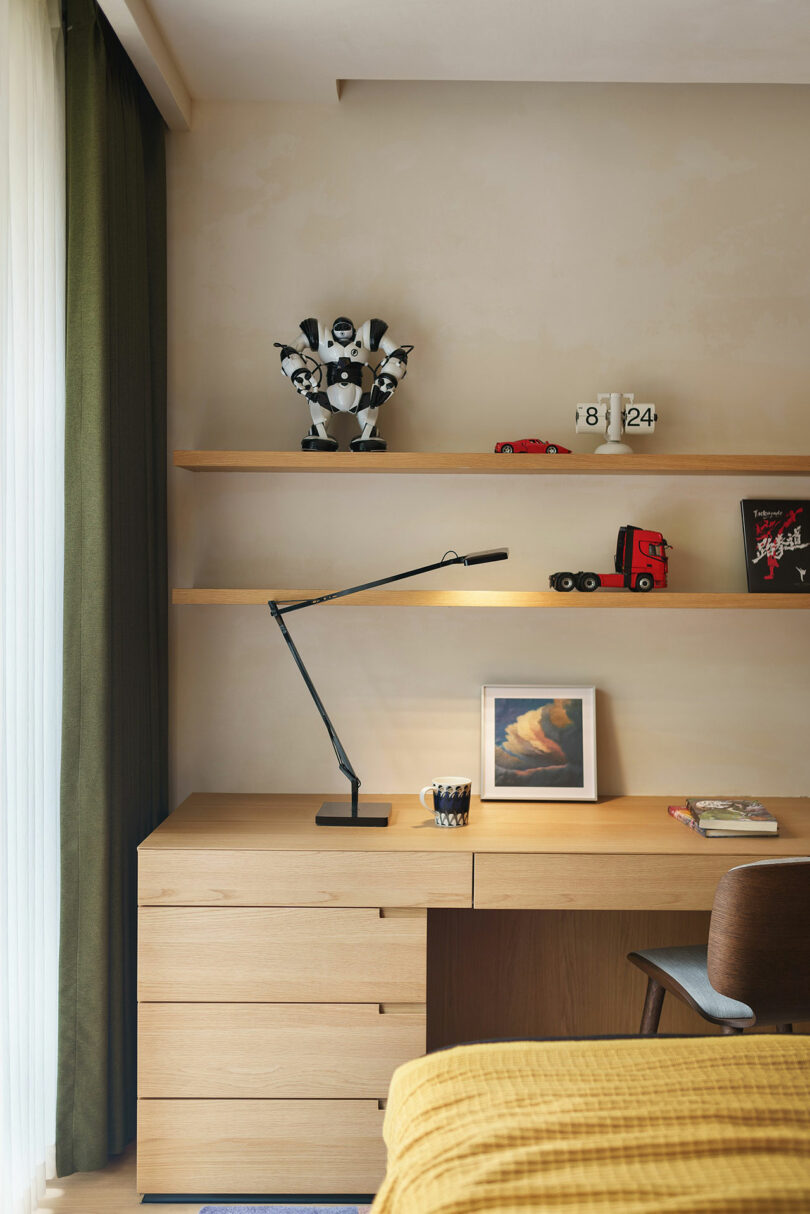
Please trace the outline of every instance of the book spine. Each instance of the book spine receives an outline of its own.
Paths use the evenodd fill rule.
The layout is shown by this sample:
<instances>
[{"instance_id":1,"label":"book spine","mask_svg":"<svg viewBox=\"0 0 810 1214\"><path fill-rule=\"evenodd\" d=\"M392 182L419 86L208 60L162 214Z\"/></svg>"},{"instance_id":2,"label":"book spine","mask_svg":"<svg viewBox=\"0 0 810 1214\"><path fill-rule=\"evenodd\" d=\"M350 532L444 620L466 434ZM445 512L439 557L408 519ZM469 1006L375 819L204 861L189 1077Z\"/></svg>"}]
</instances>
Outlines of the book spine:
<instances>
[{"instance_id":1,"label":"book spine","mask_svg":"<svg viewBox=\"0 0 810 1214\"><path fill-rule=\"evenodd\" d=\"M669 806L667 811L669 815L686 826L705 837L705 832L701 827L688 809L681 806Z\"/></svg>"}]
</instances>

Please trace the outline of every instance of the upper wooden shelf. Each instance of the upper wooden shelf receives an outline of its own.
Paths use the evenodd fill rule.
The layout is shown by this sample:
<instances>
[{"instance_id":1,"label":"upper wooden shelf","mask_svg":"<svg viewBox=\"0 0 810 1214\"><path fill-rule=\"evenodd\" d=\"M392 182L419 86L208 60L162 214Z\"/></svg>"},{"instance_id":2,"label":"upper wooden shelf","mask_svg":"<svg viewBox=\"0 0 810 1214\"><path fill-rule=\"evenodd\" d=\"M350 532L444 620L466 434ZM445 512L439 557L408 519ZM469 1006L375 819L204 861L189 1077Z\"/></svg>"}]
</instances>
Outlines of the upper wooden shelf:
<instances>
[{"instance_id":1,"label":"upper wooden shelf","mask_svg":"<svg viewBox=\"0 0 810 1214\"><path fill-rule=\"evenodd\" d=\"M548 455L477 453L387 452L369 453L340 452L326 453L295 451L200 451L176 450L173 455L174 466L193 471L282 472L465 474L573 474L724 475L810 475L810 455L716 455L694 454L649 455L643 454L598 456L593 454Z\"/></svg>"},{"instance_id":2,"label":"upper wooden shelf","mask_svg":"<svg viewBox=\"0 0 810 1214\"><path fill-rule=\"evenodd\" d=\"M598 591L594 593L539 591L468 590L464 591L436 590L371 590L321 605L339 607L368 606L515 608L668 609L810 609L810 595L793 594L699 593L660 591L637 593L626 591ZM287 602L319 597L331 592L323 589L188 588L184 587L172 590L172 603L176 605L265 605L270 599Z\"/></svg>"}]
</instances>

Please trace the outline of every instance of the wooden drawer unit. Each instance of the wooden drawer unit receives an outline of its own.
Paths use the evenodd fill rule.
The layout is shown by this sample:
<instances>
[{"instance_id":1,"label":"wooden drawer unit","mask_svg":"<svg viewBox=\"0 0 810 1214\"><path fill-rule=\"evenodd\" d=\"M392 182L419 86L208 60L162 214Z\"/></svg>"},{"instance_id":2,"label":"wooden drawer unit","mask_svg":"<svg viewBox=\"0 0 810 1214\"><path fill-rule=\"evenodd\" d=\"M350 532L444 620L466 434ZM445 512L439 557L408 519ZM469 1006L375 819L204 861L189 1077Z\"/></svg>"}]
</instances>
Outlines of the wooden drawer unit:
<instances>
[{"instance_id":1,"label":"wooden drawer unit","mask_svg":"<svg viewBox=\"0 0 810 1214\"><path fill-rule=\"evenodd\" d=\"M475 908L484 909L704 910L711 908L716 887L721 876L736 864L746 860L726 855L579 854L483 853L475 857Z\"/></svg>"},{"instance_id":2,"label":"wooden drawer unit","mask_svg":"<svg viewBox=\"0 0 810 1214\"><path fill-rule=\"evenodd\" d=\"M371 1194L378 1188L385 1171L385 1149L382 1137L383 1112L376 1100L140 1100L138 1108L138 1150L137 1183L139 1192L150 1194L267 1194L278 1193L336 1194Z\"/></svg>"},{"instance_id":3,"label":"wooden drawer unit","mask_svg":"<svg viewBox=\"0 0 810 1214\"><path fill-rule=\"evenodd\" d=\"M470 907L472 903L472 855L435 852L283 852L209 849L189 850L143 849L139 852L139 901L141 905L279 906L396 907Z\"/></svg>"},{"instance_id":4,"label":"wooden drawer unit","mask_svg":"<svg viewBox=\"0 0 810 1214\"><path fill-rule=\"evenodd\" d=\"M735 864L772 855L806 855L810 802L799 798L773 804L783 828L780 839L706 842L669 820L661 798L609 798L590 806L482 804L475 798L470 828L437 832L416 797L395 796L387 830L328 830L313 823L322 796L210 794L190 796L139 848L139 1081L138 1188L148 1195L295 1194L317 1204L319 1195L373 1194L385 1170L382 1105L393 1069L426 1050L427 908L437 908L431 926L430 1040L433 1046L484 1037L626 1032L637 1025L644 985L624 956L634 946L687 942L703 935L708 911L720 876Z\"/></svg>"},{"instance_id":5,"label":"wooden drawer unit","mask_svg":"<svg viewBox=\"0 0 810 1214\"><path fill-rule=\"evenodd\" d=\"M425 1052L425 1011L365 1005L303 1004L214 1004L142 1003L139 1009L138 1095L142 1098L299 1098L334 1099L385 1098L394 1068Z\"/></svg>"},{"instance_id":6,"label":"wooden drawer unit","mask_svg":"<svg viewBox=\"0 0 810 1214\"><path fill-rule=\"evenodd\" d=\"M415 910L387 913L374 909L315 909L143 907L139 908L138 997L140 1001L199 1002L424 1003L426 996L426 911Z\"/></svg>"}]
</instances>

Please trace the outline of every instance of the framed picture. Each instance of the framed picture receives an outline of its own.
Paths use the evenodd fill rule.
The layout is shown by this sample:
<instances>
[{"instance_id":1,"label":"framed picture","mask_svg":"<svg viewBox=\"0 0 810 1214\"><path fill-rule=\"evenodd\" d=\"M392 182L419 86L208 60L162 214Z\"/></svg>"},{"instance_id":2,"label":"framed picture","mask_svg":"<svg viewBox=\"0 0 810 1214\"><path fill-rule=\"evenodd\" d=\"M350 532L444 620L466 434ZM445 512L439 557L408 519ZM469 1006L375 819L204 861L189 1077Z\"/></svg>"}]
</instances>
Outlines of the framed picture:
<instances>
[{"instance_id":1,"label":"framed picture","mask_svg":"<svg viewBox=\"0 0 810 1214\"><path fill-rule=\"evenodd\" d=\"M583 801L596 800L595 691L594 687L487 686L482 687L482 767L481 796L482 800Z\"/></svg>"}]
</instances>

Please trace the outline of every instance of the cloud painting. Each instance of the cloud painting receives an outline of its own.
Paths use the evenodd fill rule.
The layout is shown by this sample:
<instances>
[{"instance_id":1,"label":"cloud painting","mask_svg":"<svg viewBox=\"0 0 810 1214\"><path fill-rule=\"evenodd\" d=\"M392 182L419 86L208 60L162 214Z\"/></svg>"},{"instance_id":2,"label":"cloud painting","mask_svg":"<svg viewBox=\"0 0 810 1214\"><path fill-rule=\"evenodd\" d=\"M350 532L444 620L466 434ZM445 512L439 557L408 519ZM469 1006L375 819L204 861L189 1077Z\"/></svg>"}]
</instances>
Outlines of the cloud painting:
<instances>
[{"instance_id":1,"label":"cloud painting","mask_svg":"<svg viewBox=\"0 0 810 1214\"><path fill-rule=\"evenodd\" d=\"M495 787L557 787L574 788L583 786L583 724L582 701L578 699L552 699L496 698L494 702L495 746Z\"/></svg>"}]
</instances>

